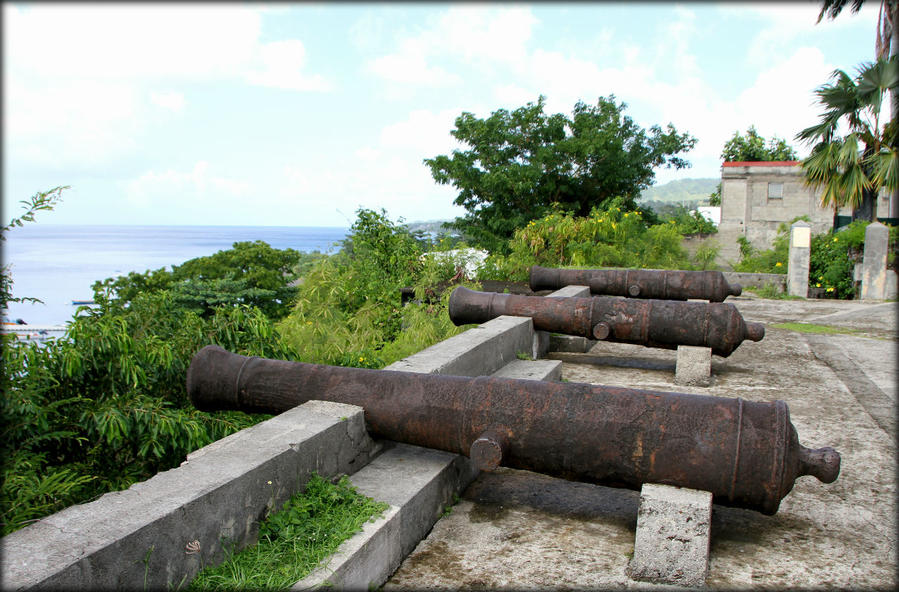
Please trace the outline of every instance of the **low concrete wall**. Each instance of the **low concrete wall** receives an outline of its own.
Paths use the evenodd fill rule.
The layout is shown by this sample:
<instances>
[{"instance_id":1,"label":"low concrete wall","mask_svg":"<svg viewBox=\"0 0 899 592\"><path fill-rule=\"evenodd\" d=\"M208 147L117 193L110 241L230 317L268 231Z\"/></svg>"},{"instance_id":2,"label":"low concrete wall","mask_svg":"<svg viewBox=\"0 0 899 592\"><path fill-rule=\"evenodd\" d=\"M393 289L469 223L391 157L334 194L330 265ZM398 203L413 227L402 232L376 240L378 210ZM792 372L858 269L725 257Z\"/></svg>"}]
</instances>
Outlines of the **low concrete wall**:
<instances>
[{"instance_id":1,"label":"low concrete wall","mask_svg":"<svg viewBox=\"0 0 899 592\"><path fill-rule=\"evenodd\" d=\"M722 272L729 283L739 283L744 289L748 287L763 287L769 284L773 285L779 288L782 292L786 292L786 282L787 278L786 274L755 273L733 272Z\"/></svg>"},{"instance_id":2,"label":"low concrete wall","mask_svg":"<svg viewBox=\"0 0 899 592\"><path fill-rule=\"evenodd\" d=\"M159 474L124 491L108 493L94 502L69 507L2 539L2 589L165 589L190 581L203 566L218 564L224 557L223 542L240 548L256 541L259 520L304 487L313 471L326 478L342 473L351 474L365 466L376 448L365 430L361 407L313 400L192 453L180 467Z\"/></svg>"},{"instance_id":3,"label":"low concrete wall","mask_svg":"<svg viewBox=\"0 0 899 592\"><path fill-rule=\"evenodd\" d=\"M386 367L389 370L462 376L475 376L490 375L517 358L517 353L523 353L536 358L535 342L533 324L531 318L508 316L504 315L454 336Z\"/></svg>"}]
</instances>

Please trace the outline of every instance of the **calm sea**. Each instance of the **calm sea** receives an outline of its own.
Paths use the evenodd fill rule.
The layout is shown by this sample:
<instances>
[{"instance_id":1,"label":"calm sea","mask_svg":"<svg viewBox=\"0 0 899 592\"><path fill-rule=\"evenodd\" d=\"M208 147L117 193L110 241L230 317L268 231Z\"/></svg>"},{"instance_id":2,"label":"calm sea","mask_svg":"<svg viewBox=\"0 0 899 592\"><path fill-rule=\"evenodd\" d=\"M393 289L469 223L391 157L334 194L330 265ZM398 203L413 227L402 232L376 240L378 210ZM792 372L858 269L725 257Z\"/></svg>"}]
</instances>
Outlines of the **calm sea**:
<instances>
[{"instance_id":1,"label":"calm sea","mask_svg":"<svg viewBox=\"0 0 899 592\"><path fill-rule=\"evenodd\" d=\"M24 319L28 324L47 325L63 325L72 318L77 307L71 304L72 300L90 300L93 296L91 285L96 281L115 276L178 265L190 259L230 248L234 242L261 240L276 248L290 248L305 252L335 252L340 248L336 243L346 236L347 228L322 227L170 226L81 226L38 224L27 224L9 231L6 242L1 243L3 263L11 265L14 297L39 297L45 304L12 303L4 316L9 320Z\"/></svg>"}]
</instances>

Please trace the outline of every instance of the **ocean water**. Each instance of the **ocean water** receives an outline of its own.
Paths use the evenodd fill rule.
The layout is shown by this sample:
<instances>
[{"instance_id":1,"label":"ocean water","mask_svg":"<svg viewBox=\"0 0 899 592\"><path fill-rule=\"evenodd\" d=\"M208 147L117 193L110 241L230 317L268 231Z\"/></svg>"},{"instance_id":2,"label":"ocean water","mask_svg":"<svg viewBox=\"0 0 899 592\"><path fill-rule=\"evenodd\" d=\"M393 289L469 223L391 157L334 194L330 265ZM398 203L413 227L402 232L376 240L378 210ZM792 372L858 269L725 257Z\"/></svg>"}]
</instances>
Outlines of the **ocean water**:
<instances>
[{"instance_id":1,"label":"ocean water","mask_svg":"<svg viewBox=\"0 0 899 592\"><path fill-rule=\"evenodd\" d=\"M14 296L39 298L45 304L11 303L3 317L11 321L22 319L29 324L44 325L62 325L71 320L77 308L71 301L92 299L91 285L96 281L111 277L178 265L190 259L231 248L234 242L263 240L275 248L291 248L304 252L336 252L339 248L338 242L346 236L347 228L324 227L174 226L90 226L28 224L7 232L7 240L1 243L3 264L11 264Z\"/></svg>"}]
</instances>

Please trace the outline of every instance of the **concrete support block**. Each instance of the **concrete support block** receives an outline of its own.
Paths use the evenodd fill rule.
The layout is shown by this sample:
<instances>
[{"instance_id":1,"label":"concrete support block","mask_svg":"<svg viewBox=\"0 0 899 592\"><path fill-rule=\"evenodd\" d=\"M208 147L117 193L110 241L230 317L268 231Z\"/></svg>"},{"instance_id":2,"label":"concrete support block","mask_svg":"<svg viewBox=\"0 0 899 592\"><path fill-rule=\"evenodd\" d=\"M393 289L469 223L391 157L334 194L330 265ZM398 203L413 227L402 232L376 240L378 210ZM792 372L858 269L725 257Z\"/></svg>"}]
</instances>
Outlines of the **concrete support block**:
<instances>
[{"instance_id":1,"label":"concrete support block","mask_svg":"<svg viewBox=\"0 0 899 592\"><path fill-rule=\"evenodd\" d=\"M711 348L705 347L678 345L677 352L675 383L681 385L708 386L711 382Z\"/></svg>"},{"instance_id":2,"label":"concrete support block","mask_svg":"<svg viewBox=\"0 0 899 592\"><path fill-rule=\"evenodd\" d=\"M550 334L548 337L549 341L549 351L558 352L584 353L590 350L598 341L579 336L574 336Z\"/></svg>"},{"instance_id":3,"label":"concrete support block","mask_svg":"<svg viewBox=\"0 0 899 592\"><path fill-rule=\"evenodd\" d=\"M366 464L376 448L365 431L362 407L329 402L311 401L194 452L182 466L161 473L126 490L109 493L94 502L70 507L3 538L2 566L3 588L16 590L37 588L101 590L124 589L168 589L191 580L202 566L218 564L224 557L223 545L236 544L238 549L256 541L259 520L271 510L279 507L292 495L303 488L313 471L327 478L341 473L352 474Z\"/></svg>"},{"instance_id":4,"label":"concrete support block","mask_svg":"<svg viewBox=\"0 0 899 592\"><path fill-rule=\"evenodd\" d=\"M886 292L886 272L889 230L886 226L878 222L873 222L866 227L861 279L861 299L884 299Z\"/></svg>"},{"instance_id":5,"label":"concrete support block","mask_svg":"<svg viewBox=\"0 0 899 592\"><path fill-rule=\"evenodd\" d=\"M459 495L477 475L477 471L469 460L462 456L420 447L397 443L349 479L359 492L374 499L388 503L389 507L382 517L363 526L363 531L343 543L329 560L291 588L295 591L323 588L339 590L371 590L381 586L438 520L455 495Z\"/></svg>"},{"instance_id":6,"label":"concrete support block","mask_svg":"<svg viewBox=\"0 0 899 592\"><path fill-rule=\"evenodd\" d=\"M493 376L499 377L534 380L557 381L561 380L561 376L562 362L558 360L547 360L514 360L493 374Z\"/></svg>"},{"instance_id":7,"label":"concrete support block","mask_svg":"<svg viewBox=\"0 0 899 592\"><path fill-rule=\"evenodd\" d=\"M577 351L577 353L585 353L589 348L586 343L592 341L582 337L566 336L576 340L582 340L576 343L562 343L548 332L539 330L535 332L535 353L534 358L544 358L549 351ZM570 285L564 287L549 294L545 297L590 297L591 295L589 286ZM563 347L575 348L573 349L557 349L560 345Z\"/></svg>"},{"instance_id":8,"label":"concrete support block","mask_svg":"<svg viewBox=\"0 0 899 592\"><path fill-rule=\"evenodd\" d=\"M644 484L641 491L635 539L634 554L628 568L628 574L632 579L691 587L703 587L707 578L712 506L712 496L710 492L656 484Z\"/></svg>"},{"instance_id":9,"label":"concrete support block","mask_svg":"<svg viewBox=\"0 0 899 592\"><path fill-rule=\"evenodd\" d=\"M799 221L791 225L787 282L787 290L788 294L805 298L808 296L808 282L810 263L810 251L811 227L809 223L803 221Z\"/></svg>"},{"instance_id":10,"label":"concrete support block","mask_svg":"<svg viewBox=\"0 0 899 592\"><path fill-rule=\"evenodd\" d=\"M547 295L546 297L591 297L591 294L589 286L575 285L568 285Z\"/></svg>"},{"instance_id":11,"label":"concrete support block","mask_svg":"<svg viewBox=\"0 0 899 592\"><path fill-rule=\"evenodd\" d=\"M481 376L490 375L512 361L517 359L517 354L522 352L534 358L534 337L533 324L530 318L503 315L389 365L384 369L391 370L448 375L469 376Z\"/></svg>"}]
</instances>

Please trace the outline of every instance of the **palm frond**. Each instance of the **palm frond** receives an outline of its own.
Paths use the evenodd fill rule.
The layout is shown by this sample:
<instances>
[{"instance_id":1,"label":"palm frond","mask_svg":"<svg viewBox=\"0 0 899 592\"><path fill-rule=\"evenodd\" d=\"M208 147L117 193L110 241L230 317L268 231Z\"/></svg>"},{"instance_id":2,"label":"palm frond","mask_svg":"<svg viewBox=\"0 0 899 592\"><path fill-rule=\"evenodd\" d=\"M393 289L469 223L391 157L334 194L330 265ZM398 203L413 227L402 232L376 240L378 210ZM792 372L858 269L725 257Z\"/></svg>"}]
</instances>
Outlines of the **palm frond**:
<instances>
[{"instance_id":1,"label":"palm frond","mask_svg":"<svg viewBox=\"0 0 899 592\"><path fill-rule=\"evenodd\" d=\"M899 153L894 149L890 150L883 150L872 155L864 161L865 165L870 167L871 172L870 177L874 187L878 189L885 188L890 191L894 191L899 185Z\"/></svg>"}]
</instances>

